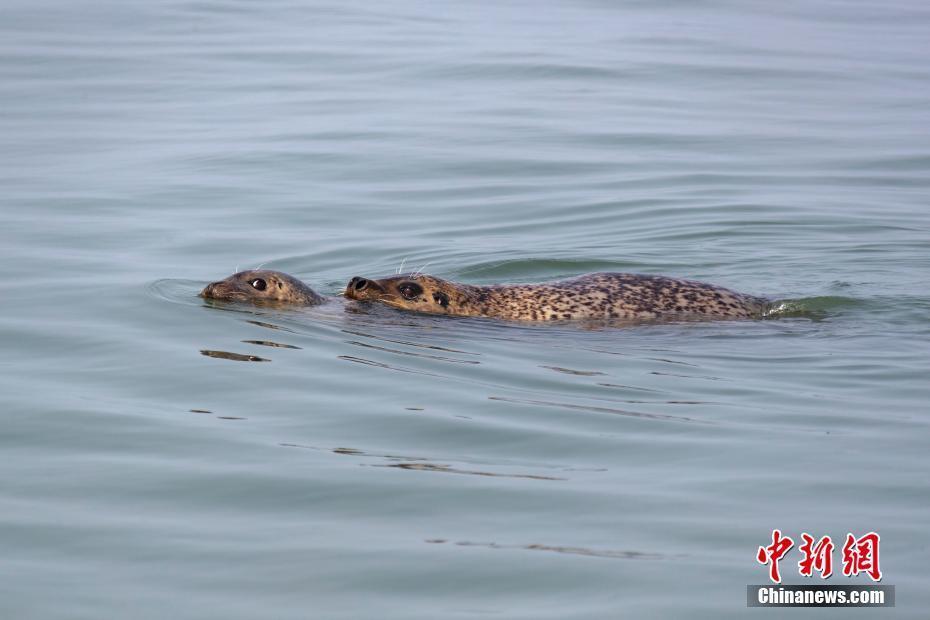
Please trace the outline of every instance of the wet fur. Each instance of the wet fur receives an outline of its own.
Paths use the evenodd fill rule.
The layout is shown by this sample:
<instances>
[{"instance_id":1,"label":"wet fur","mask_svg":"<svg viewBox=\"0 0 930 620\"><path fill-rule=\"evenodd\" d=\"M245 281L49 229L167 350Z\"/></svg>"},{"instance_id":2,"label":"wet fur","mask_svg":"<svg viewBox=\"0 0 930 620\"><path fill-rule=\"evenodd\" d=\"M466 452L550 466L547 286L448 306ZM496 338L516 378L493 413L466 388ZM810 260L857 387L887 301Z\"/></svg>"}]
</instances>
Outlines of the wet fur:
<instances>
[{"instance_id":1,"label":"wet fur","mask_svg":"<svg viewBox=\"0 0 930 620\"><path fill-rule=\"evenodd\" d=\"M263 304L318 305L327 300L299 280L287 274L277 271L257 269L238 272L225 279L207 285L199 295L204 298L226 301L233 301ZM257 290L250 283L257 279L265 280L266 286L265 290Z\"/></svg>"},{"instance_id":2,"label":"wet fur","mask_svg":"<svg viewBox=\"0 0 930 620\"><path fill-rule=\"evenodd\" d=\"M408 274L367 281L365 290L357 290L351 281L346 291L347 298L381 302L393 307L422 312L460 316L479 316L515 320L538 321L590 319L599 320L643 320L678 317L686 318L731 319L761 318L767 300L709 284L660 276L619 273L594 273L552 283L479 286L461 284L422 274ZM414 299L405 299L399 289L410 282L419 285L424 290Z\"/></svg>"}]
</instances>

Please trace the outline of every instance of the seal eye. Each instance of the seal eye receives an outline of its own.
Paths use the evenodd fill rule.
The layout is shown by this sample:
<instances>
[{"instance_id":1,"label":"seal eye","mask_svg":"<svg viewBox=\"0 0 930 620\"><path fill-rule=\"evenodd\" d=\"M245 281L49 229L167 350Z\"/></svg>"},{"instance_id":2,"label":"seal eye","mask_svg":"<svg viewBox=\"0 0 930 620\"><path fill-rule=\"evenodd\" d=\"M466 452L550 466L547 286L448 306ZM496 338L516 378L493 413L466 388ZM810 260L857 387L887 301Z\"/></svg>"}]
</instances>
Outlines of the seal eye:
<instances>
[{"instance_id":1,"label":"seal eye","mask_svg":"<svg viewBox=\"0 0 930 620\"><path fill-rule=\"evenodd\" d=\"M433 293L433 300L437 303L442 307L447 307L449 303L449 297L445 293L439 292Z\"/></svg>"},{"instance_id":2,"label":"seal eye","mask_svg":"<svg viewBox=\"0 0 930 620\"><path fill-rule=\"evenodd\" d=\"M423 292L423 288L416 284L407 282L402 284L397 288L403 298L409 300L413 300Z\"/></svg>"},{"instance_id":3,"label":"seal eye","mask_svg":"<svg viewBox=\"0 0 930 620\"><path fill-rule=\"evenodd\" d=\"M251 286L257 290L261 291L265 290L267 285L265 280L258 278L250 282Z\"/></svg>"}]
</instances>

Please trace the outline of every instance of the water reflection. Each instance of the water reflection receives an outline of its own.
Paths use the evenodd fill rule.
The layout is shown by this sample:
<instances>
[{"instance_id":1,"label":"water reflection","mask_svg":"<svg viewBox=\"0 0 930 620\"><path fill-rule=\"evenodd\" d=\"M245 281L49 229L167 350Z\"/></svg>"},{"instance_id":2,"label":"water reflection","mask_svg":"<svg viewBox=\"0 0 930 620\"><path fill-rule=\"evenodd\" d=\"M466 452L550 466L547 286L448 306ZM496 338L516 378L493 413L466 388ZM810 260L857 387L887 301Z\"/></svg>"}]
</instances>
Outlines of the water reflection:
<instances>
[{"instance_id":1,"label":"water reflection","mask_svg":"<svg viewBox=\"0 0 930 620\"><path fill-rule=\"evenodd\" d=\"M249 354L243 354L217 350L200 350L201 354L208 357L237 361L254 362L269 362L272 360Z\"/></svg>"}]
</instances>

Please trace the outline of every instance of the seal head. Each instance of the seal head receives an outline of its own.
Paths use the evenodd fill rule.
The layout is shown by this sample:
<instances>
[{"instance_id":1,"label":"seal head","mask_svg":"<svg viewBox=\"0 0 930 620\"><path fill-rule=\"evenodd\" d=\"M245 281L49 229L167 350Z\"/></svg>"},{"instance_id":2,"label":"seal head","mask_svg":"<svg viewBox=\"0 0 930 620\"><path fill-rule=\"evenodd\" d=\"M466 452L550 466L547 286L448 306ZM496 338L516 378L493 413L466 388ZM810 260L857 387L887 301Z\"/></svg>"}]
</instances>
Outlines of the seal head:
<instances>
[{"instance_id":1,"label":"seal head","mask_svg":"<svg viewBox=\"0 0 930 620\"><path fill-rule=\"evenodd\" d=\"M355 276L346 287L345 296L350 299L361 301L377 301L395 308L435 314L474 316L480 314L474 306L480 299L481 288L452 282L434 276L422 274L404 274L376 280Z\"/></svg>"},{"instance_id":2,"label":"seal head","mask_svg":"<svg viewBox=\"0 0 930 620\"><path fill-rule=\"evenodd\" d=\"M285 273L269 270L248 270L233 274L225 279L207 285L198 296L208 299L266 304L315 305L323 303L325 299L299 280Z\"/></svg>"}]
</instances>

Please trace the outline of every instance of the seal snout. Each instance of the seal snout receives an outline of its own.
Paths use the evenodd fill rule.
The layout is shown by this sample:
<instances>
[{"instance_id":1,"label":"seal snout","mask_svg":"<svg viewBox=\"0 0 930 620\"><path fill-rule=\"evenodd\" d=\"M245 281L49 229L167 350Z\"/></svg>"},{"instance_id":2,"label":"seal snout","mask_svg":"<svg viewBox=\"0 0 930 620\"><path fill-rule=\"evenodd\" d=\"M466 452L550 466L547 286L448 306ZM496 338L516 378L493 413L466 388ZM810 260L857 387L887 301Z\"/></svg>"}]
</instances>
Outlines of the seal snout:
<instances>
[{"instance_id":1,"label":"seal snout","mask_svg":"<svg viewBox=\"0 0 930 620\"><path fill-rule=\"evenodd\" d=\"M224 300L228 300L234 295L235 287L231 286L228 280L223 280L208 284L199 294L199 297L207 299Z\"/></svg>"},{"instance_id":2,"label":"seal snout","mask_svg":"<svg viewBox=\"0 0 930 620\"><path fill-rule=\"evenodd\" d=\"M383 292L383 288L375 281L358 276L354 276L348 283L345 294L348 298L357 300L376 299L379 294Z\"/></svg>"}]
</instances>

